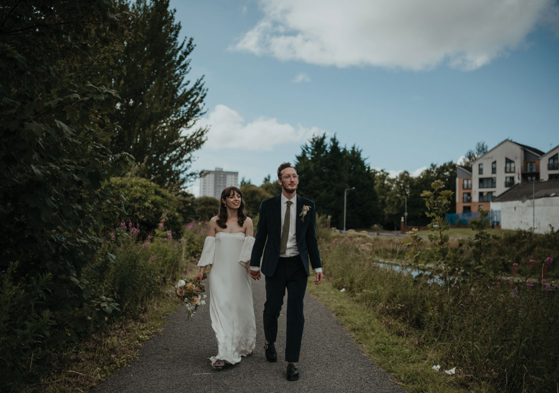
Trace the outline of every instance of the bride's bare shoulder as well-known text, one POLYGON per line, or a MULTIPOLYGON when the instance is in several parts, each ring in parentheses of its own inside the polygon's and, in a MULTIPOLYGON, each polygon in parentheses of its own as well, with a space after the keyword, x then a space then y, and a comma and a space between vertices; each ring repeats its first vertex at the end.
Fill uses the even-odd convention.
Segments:
POLYGON ((211 218, 209 222, 209 226, 212 227, 217 227, 217 221, 219 217, 217 216, 215 216, 211 218))

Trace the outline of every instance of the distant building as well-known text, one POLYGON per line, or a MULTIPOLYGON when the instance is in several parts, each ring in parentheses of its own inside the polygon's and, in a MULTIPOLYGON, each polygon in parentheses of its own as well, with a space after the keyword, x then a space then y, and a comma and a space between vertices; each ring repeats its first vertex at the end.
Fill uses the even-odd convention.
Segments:
POLYGON ((559 146, 547 153, 535 148, 506 139, 472 163, 472 168, 468 168, 459 166, 457 172, 456 213, 473 212, 477 211, 480 207, 485 210, 491 210, 491 201, 512 187, 516 184, 540 180, 540 174, 542 180, 546 180, 559 173, 559 170, 551 169, 547 172, 540 171, 540 164, 547 165, 551 168, 557 168, 557 154, 559 150, 559 146))
POLYGON ((238 187, 238 172, 223 171, 223 168, 215 168, 214 172, 210 170, 205 170, 201 172, 200 183, 200 196, 209 196, 220 199, 222 190, 228 187, 233 186, 238 187))

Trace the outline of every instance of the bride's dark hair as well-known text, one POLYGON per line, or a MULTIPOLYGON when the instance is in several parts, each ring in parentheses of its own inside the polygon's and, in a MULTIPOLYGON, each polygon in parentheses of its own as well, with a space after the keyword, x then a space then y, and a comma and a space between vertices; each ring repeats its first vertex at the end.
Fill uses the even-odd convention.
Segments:
POLYGON ((242 194, 241 190, 236 187, 232 186, 224 189, 221 194, 220 201, 220 205, 217 222, 218 226, 222 228, 227 228, 227 209, 223 201, 223 200, 235 193, 239 194, 241 198, 241 202, 238 211, 238 224, 242 227, 247 217, 244 200, 242 194))

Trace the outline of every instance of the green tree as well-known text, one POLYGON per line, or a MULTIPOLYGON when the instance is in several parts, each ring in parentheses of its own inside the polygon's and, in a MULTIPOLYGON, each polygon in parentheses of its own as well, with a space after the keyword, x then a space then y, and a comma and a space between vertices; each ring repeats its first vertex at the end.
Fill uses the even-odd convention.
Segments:
POLYGON ((262 187, 258 187, 254 185, 250 184, 246 184, 240 187, 243 197, 248 216, 251 217, 256 217, 259 213, 259 208, 262 201, 273 196, 262 187))
POLYGON ((202 196, 195 199, 194 205, 195 209, 195 215, 197 219, 205 221, 210 219, 218 214, 220 203, 220 201, 216 198, 208 196, 202 196))
POLYGON ((267 175, 263 181, 263 183, 260 187, 269 194, 273 196, 280 194, 282 192, 281 187, 277 181, 276 175, 272 181, 270 175, 267 175))
POLYGON ((381 212, 375 187, 375 175, 362 156, 362 151, 355 146, 348 150, 346 147, 341 147, 336 137, 332 137, 328 144, 325 134, 313 137, 306 145, 302 146, 302 153, 296 157, 295 167, 301 179, 299 190, 301 194, 313 200, 316 204, 319 214, 332 216, 331 225, 339 228, 343 227, 344 195, 346 188, 356 187, 347 193, 347 226, 355 228, 368 228, 380 220, 381 212))
POLYGON ((48 368, 43 348, 63 346, 88 330, 88 322, 76 317, 87 304, 95 301, 92 288, 81 277, 82 269, 97 257, 106 220, 113 210, 110 188, 102 186, 113 175, 126 168, 124 157, 114 156, 107 148, 110 132, 114 127, 107 116, 115 107, 117 95, 104 84, 109 69, 122 49, 126 30, 110 1, 78 2, 37 0, 32 2, 8 1, 3 3, 0 30, 0 113, 2 124, 0 128, 0 246, 0 268, 5 282, 0 288, 0 300, 3 304, 0 325, 0 391, 16 389, 16 384, 37 375, 43 367, 48 368))
POLYGON ((181 26, 174 18, 175 11, 169 9, 169 0, 140 0, 130 3, 121 0, 119 6, 122 11, 131 11, 128 21, 129 29, 124 48, 108 77, 121 98, 111 119, 120 126, 111 140, 111 151, 130 153, 140 165, 139 175, 147 178, 166 188, 168 182, 182 185, 193 179, 195 175, 190 169, 194 152, 200 148, 205 141, 207 128, 195 127, 197 121, 204 113, 204 101, 207 92, 202 77, 191 83, 187 78, 190 71, 191 54, 195 47, 192 38, 179 41, 181 26))
POLYGON ((475 160, 483 155, 488 152, 488 148, 487 144, 483 141, 479 141, 481 142, 477 142, 476 147, 467 151, 464 158, 460 163, 460 165, 471 168, 472 165, 475 160))

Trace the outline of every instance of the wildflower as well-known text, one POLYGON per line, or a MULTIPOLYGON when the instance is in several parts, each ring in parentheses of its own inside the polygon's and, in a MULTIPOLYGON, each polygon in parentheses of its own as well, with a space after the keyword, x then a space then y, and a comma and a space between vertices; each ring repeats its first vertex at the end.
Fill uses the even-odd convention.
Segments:
POLYGON ((513 263, 514 268, 515 267, 518 267, 518 263, 513 263))
POLYGON ((548 291, 552 291, 553 290, 550 284, 547 284, 545 288, 547 292, 548 291))
POLYGON ((439 365, 434 365, 432 368, 433 370, 438 371, 440 370, 441 366, 439 365))
POLYGON ((172 238, 172 234, 170 231, 168 234, 167 232, 167 237, 171 239, 172 238))
POLYGON ((121 228, 126 229, 126 224, 123 222, 121 222, 120 226, 121 228))
POLYGON ((527 286, 532 287, 534 287, 534 284, 531 282, 529 282, 528 281, 527 286))
POLYGON ((547 282, 546 279, 542 279, 541 282, 542 285, 546 283, 547 282))
POLYGON ((159 223, 159 228, 163 228, 164 227, 164 223, 162 222, 159 223))
POLYGON ((156 254, 154 254, 149 260, 152 262, 156 261, 156 254))
POLYGON ((128 226, 129 228, 133 228, 134 226, 132 222, 129 222, 128 226))
POLYGON ((150 247, 150 243, 151 242, 147 241, 143 244, 143 247, 148 248, 150 247))
POLYGON ((547 257, 544 262, 548 265, 550 265, 553 261, 554 260, 550 257, 547 257))
POLYGON ((513 298, 518 298, 518 295, 517 294, 513 294, 512 297, 513 298))
POLYGON ((153 236, 152 235, 148 235, 148 239, 150 242, 153 238, 153 236))
POLYGON ((463 307, 464 305, 465 304, 461 304, 459 305, 463 307))
POLYGON ((499 281, 500 279, 500 277, 497 277, 496 280, 499 281))
POLYGON ((534 260, 529 260, 529 264, 534 264, 537 262, 534 260))

